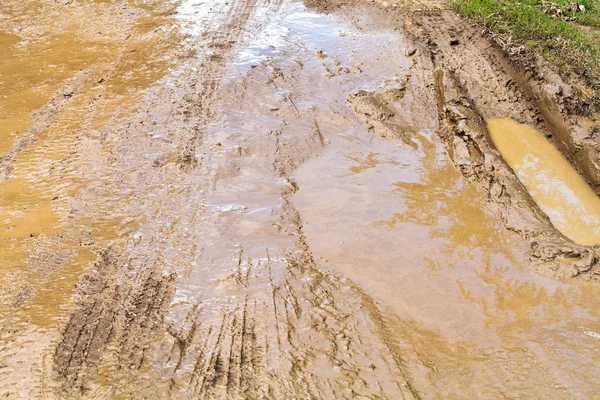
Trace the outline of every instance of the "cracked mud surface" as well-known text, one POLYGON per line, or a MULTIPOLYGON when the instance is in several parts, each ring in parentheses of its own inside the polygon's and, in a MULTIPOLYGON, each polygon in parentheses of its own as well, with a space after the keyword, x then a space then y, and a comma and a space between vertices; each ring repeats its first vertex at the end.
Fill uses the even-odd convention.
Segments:
POLYGON ((0 53, 0 86, 7 93, 0 101, 0 194, 2 266, 0 273, 0 396, 4 398, 332 398, 588 398, 598 393, 600 314, 598 247, 574 244, 554 228, 495 149, 484 126, 486 117, 513 118, 566 142, 561 150, 594 187, 594 116, 569 116, 564 98, 551 98, 539 83, 520 76, 485 37, 434 2, 403 2, 391 7, 357 1, 219 0, 212 2, 172 1, 8 2, 0 10, 0 53), (549 100, 561 117, 548 123, 549 100))

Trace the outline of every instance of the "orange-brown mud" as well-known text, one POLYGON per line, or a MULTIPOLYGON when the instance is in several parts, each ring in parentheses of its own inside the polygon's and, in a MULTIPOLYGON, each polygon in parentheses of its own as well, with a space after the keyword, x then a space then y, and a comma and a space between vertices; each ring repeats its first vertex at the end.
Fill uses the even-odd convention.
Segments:
POLYGON ((560 232, 536 202, 495 147, 484 120, 509 117, 554 138, 557 147, 595 189, 593 160, 598 130, 593 116, 571 116, 563 93, 556 100, 514 66, 488 39, 435 1, 365 3, 358 1, 283 0, 3 1, 0 7, 0 230, 0 398, 248 398, 374 398, 594 398, 600 390, 600 303, 599 246, 591 241, 576 243, 560 232), (549 106, 560 110, 553 123, 545 118, 549 106))

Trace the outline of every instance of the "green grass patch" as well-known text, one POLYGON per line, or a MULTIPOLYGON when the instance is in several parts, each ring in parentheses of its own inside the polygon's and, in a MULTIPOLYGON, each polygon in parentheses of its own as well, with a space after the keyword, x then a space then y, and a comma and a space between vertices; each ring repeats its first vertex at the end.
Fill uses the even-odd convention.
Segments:
POLYGON ((455 0, 454 7, 461 14, 485 25, 491 33, 500 35, 510 42, 526 46, 540 53, 551 63, 558 67, 561 73, 581 77, 595 92, 595 98, 600 92, 600 41, 597 36, 589 32, 579 25, 600 26, 600 2, 596 0, 579 0, 577 4, 585 5, 585 12, 573 10, 573 2, 566 0, 554 0, 553 3, 560 5, 561 13, 556 15, 556 6, 552 6, 553 10, 548 10, 548 3, 540 0, 455 0))

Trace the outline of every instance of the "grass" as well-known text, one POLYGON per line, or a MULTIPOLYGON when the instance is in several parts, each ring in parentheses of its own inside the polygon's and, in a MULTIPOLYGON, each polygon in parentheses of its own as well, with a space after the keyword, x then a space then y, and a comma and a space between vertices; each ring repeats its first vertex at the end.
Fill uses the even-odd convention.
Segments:
POLYGON ((493 34, 503 38, 514 47, 523 46, 543 55, 550 63, 556 66, 563 75, 581 77, 594 92, 593 98, 600 98, 600 38, 590 30, 585 30, 584 25, 595 28, 600 27, 600 0, 578 0, 577 4, 585 6, 585 12, 573 11, 567 6, 572 2, 568 0, 553 0, 555 11, 559 6, 565 19, 544 12, 543 0, 454 0, 454 7, 461 14, 483 24, 493 34))

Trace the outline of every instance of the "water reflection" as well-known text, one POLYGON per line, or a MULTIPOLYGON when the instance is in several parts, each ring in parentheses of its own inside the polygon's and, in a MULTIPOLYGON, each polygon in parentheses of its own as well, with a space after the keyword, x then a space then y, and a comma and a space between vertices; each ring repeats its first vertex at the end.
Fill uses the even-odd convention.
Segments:
MULTIPOLYGON (((446 343, 422 329, 415 346, 424 351, 434 368, 440 371, 435 377, 447 391, 457 390, 454 383, 445 379, 464 364, 463 373, 477 374, 480 382, 488 381, 490 386, 477 395, 494 396, 500 395, 492 381, 519 369, 520 379, 503 384, 503 390, 509 388, 511 394, 528 392, 526 388, 534 382, 537 389, 551 394, 561 382, 563 393, 589 393, 595 384, 593 378, 578 376, 579 366, 585 365, 598 372, 599 358, 597 351, 599 343, 594 334, 600 331, 600 288, 587 282, 575 281, 565 284, 546 278, 528 270, 523 256, 527 247, 516 235, 506 231, 497 218, 483 206, 481 191, 467 183, 432 141, 420 137, 423 154, 418 181, 405 180, 394 183, 392 192, 401 197, 396 211, 391 218, 377 221, 377 226, 396 233, 402 225, 411 224, 428 227, 427 234, 432 243, 439 245, 422 256, 431 287, 426 289, 436 294, 423 307, 441 307, 438 298, 451 283, 456 286, 456 300, 446 297, 445 302, 453 302, 456 318, 464 313, 469 315, 469 322, 481 320, 483 336, 473 341, 467 339, 475 325, 468 328, 465 322, 454 332, 464 332, 464 338, 446 343), (545 374, 550 370, 557 379, 545 374)), ((411 293, 410 285, 406 283, 400 291, 411 293)))
POLYGON ((426 267, 431 275, 437 275, 443 269, 455 266, 465 260, 476 261, 485 265, 491 265, 494 257, 501 256, 515 266, 519 264, 512 249, 509 236, 504 234, 502 225, 482 205, 480 199, 482 194, 474 185, 470 185, 444 156, 443 151, 432 141, 422 136, 417 137, 423 151, 422 164, 420 171, 420 179, 416 182, 399 181, 395 183, 392 191, 402 197, 401 211, 394 214, 390 219, 377 221, 380 226, 391 228, 397 224, 407 222, 429 227, 428 235, 432 240, 441 239, 442 244, 436 254, 429 254, 424 259, 426 267))
POLYGON ((349 154, 345 156, 347 159, 352 161, 356 164, 349 167, 349 170, 355 174, 361 173, 373 168, 382 163, 385 163, 395 165, 399 165, 399 163, 393 159, 388 157, 382 157, 380 153, 371 152, 366 155, 362 153, 356 152, 355 153, 349 154))

